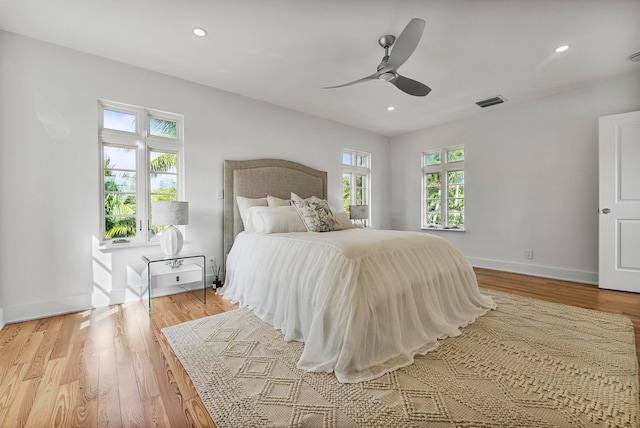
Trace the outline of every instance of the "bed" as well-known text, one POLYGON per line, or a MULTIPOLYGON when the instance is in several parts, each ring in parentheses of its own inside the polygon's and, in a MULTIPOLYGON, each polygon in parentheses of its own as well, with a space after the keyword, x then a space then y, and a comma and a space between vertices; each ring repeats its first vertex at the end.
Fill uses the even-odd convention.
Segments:
MULTIPOLYGON (((436 348, 443 338, 461 335, 460 329, 495 307, 491 298, 480 293, 473 270, 461 253, 442 238, 424 233, 336 227, 339 231, 319 232, 256 233, 244 230, 238 201, 244 198, 255 200, 271 196, 285 201, 296 196, 306 201, 327 199, 327 173, 285 160, 262 159, 246 161, 225 161, 225 215, 224 244, 226 259, 225 285, 219 292, 224 298, 251 308, 260 319, 282 331, 285 340, 304 341, 304 350, 298 362, 298 368, 309 371, 333 372, 340 382, 354 383, 373 379, 412 363, 416 354, 424 354, 436 348)), ((255 210, 272 213, 268 207, 255 210)))

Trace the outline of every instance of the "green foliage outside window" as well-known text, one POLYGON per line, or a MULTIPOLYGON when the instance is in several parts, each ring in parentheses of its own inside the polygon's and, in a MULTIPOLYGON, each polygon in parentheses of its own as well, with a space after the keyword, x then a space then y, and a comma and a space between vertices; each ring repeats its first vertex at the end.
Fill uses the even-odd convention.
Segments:
POLYGON ((349 209, 351 197, 350 194, 350 175, 346 174, 343 174, 343 211, 348 214, 350 213, 350 209, 349 209))
POLYGON ((448 187, 447 191, 448 201, 448 224, 451 226, 460 226, 464 224, 464 171, 448 171, 448 187))
POLYGON ((350 215, 350 205, 367 205, 369 202, 369 178, 371 159, 368 153, 354 151, 349 149, 344 149, 342 155, 342 162, 345 167, 343 170, 343 212, 350 215))
POLYGON ((463 161, 464 159, 464 149, 454 149, 456 150, 451 150, 447 151, 447 162, 450 163, 454 162, 463 161))
MULTIPOLYGON (((104 162, 105 190, 104 212, 105 216, 105 239, 136 237, 136 203, 135 188, 131 188, 130 181, 135 183, 136 173, 128 174, 129 181, 118 180, 116 176, 122 172, 113 173, 116 165, 112 165, 109 157, 105 156, 104 162)), ((149 162, 152 176, 164 172, 175 170, 177 163, 177 155, 170 153, 164 153, 149 162)), ((168 186, 152 189, 152 200, 177 200, 177 190, 175 186, 168 186)), ((153 228, 152 233, 158 233, 153 228)))
POLYGON ((464 170, 454 170, 455 166, 450 164, 461 163, 465 160, 464 148, 460 148, 425 154, 424 163, 425 167, 429 169, 426 173, 426 197, 424 202, 426 206, 426 221, 428 225, 437 226, 459 227, 464 225, 464 203, 465 195, 464 170), (447 192, 443 196, 442 192, 447 192))
POLYGON ((171 138, 177 138, 177 129, 175 121, 171 121, 153 118, 150 118, 150 135, 171 138))
POLYGON ((427 175, 427 216, 428 224, 441 225, 441 173, 431 173, 427 175))
POLYGON ((427 154, 426 165, 437 165, 441 164, 441 155, 442 154, 438 153, 427 154))
MULTIPOLYGON (((114 172, 115 165, 111 165, 111 159, 106 155, 104 161, 105 189, 104 211, 105 213, 105 237, 109 239, 120 237, 131 237, 135 236, 136 228, 136 204, 135 193, 131 193, 132 187, 127 181, 118 180, 124 175, 127 175, 135 181, 135 175, 124 174, 120 171, 114 172)), ((135 185, 133 189, 135 192, 135 185)))

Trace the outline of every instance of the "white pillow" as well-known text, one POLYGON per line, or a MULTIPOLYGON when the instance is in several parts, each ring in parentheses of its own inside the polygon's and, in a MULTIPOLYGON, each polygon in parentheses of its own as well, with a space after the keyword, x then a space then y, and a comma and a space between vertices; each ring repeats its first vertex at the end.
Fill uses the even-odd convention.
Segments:
POLYGON ((267 198, 257 198, 253 199, 240 196, 236 197, 240 215, 243 222, 244 228, 246 231, 251 232, 251 225, 247 225, 246 212, 250 207, 257 206, 268 206, 267 198))
POLYGON ((347 229, 354 228, 355 226, 351 221, 346 213, 342 212, 334 212, 334 216, 338 222, 339 222, 342 227, 342 229, 347 229))
POLYGON ((293 206, 279 206, 273 207, 255 206, 250 208, 246 211, 247 221, 250 227, 250 231, 254 233, 268 234, 275 233, 308 232, 302 220, 293 206))
POLYGON ((291 193, 291 200, 293 205, 302 219, 308 231, 313 232, 325 232, 337 230, 342 230, 340 223, 336 220, 330 207, 326 200, 322 200, 314 196, 306 199, 302 199, 296 193, 291 193))
POLYGON ((291 206, 291 201, 275 197, 268 195, 267 197, 268 207, 287 206, 291 206))
POLYGON ((338 212, 336 208, 330 205, 330 208, 333 213, 334 216, 338 222, 339 222, 343 229, 347 229, 354 228, 357 226, 350 220, 349 215, 343 212, 338 212))

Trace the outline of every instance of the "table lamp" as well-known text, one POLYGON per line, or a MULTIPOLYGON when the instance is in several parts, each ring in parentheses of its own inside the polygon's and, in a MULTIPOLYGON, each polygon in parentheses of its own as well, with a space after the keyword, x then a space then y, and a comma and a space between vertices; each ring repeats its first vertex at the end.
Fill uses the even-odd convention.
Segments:
POLYGON ((183 236, 179 229, 175 225, 188 225, 188 202, 180 201, 154 201, 152 204, 152 225, 168 226, 161 234, 160 242, 161 248, 168 257, 174 257, 179 254, 183 246, 183 236))
POLYGON ((365 228, 366 226, 366 222, 369 217, 369 205, 350 205, 349 207, 350 215, 350 219, 355 220, 360 220, 365 228))

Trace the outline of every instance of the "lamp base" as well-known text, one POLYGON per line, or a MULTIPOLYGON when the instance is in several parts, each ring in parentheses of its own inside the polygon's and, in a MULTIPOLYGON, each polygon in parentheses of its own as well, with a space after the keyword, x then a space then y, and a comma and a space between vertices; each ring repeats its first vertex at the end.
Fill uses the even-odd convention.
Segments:
POLYGON ((183 246, 183 237, 179 229, 172 225, 164 230, 161 237, 160 242, 161 248, 165 254, 169 257, 173 257, 177 256, 180 252, 183 246))

